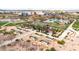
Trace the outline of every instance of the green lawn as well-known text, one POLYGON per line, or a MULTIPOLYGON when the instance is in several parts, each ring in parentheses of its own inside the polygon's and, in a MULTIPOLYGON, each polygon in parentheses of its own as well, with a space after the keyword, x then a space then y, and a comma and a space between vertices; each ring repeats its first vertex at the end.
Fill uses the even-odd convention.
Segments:
POLYGON ((0 25, 1 26, 5 24, 9 22, 2 22, 1 20, 0 25))
POLYGON ((76 30, 79 31, 79 21, 76 21, 73 25, 72 27, 76 30))
POLYGON ((15 23, 10 23, 5 26, 15 26, 17 24, 15 23))
POLYGON ((7 26, 14 26, 19 25, 25 23, 23 22, 12 22, 6 25, 7 26))
POLYGON ((12 22, 10 23, 4 21, 5 22, 1 21, 0 24, 0 26, 4 26, 3 25, 6 24, 5 27, 6 26, 14 26, 22 24, 23 23, 16 23, 12 22), (5 23, 7 23, 9 24, 7 24, 5 23))

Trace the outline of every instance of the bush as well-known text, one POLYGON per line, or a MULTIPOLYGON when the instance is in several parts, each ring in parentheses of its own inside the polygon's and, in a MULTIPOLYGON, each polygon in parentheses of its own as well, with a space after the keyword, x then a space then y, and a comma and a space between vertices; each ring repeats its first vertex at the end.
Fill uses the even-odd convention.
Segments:
POLYGON ((51 51, 48 49, 46 49, 46 51, 51 51))
POLYGON ((57 50, 53 47, 49 50, 51 51, 55 51, 57 50))
POLYGON ((27 42, 32 42, 29 40, 27 40, 27 42))
POLYGON ((63 40, 59 41, 61 40, 57 41, 58 44, 64 45, 65 43, 65 41, 63 40))
POLYGON ((49 49, 46 49, 46 51, 55 51, 57 50, 53 47, 49 49))

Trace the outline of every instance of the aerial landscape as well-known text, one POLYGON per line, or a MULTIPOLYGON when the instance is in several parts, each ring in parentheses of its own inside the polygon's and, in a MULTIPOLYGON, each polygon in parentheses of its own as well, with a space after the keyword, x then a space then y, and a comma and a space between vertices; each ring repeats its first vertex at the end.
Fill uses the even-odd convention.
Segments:
POLYGON ((0 10, 0 51, 79 51, 79 10, 0 10))

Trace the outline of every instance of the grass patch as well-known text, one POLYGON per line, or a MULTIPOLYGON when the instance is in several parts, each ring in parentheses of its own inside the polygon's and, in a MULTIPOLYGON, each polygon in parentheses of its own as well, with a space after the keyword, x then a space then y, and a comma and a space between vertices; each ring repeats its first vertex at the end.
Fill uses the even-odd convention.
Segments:
POLYGON ((0 21, 0 26, 4 25, 5 24, 9 22, 4 22, 0 21))
POLYGON ((17 24, 13 23, 10 23, 5 26, 15 26, 17 24))
POLYGON ((79 21, 77 21, 73 24, 72 28, 73 26, 73 30, 74 29, 78 31, 79 31, 79 21))
POLYGON ((12 22, 6 25, 7 26, 14 26, 22 24, 24 22, 16 23, 12 22))

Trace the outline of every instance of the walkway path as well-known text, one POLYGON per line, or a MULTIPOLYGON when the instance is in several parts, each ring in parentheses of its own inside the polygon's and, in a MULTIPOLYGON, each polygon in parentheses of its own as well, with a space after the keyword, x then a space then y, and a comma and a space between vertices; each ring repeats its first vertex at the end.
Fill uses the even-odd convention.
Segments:
POLYGON ((71 31, 71 30, 74 31, 72 28, 72 26, 76 21, 75 19, 64 32, 59 36, 59 40, 65 39, 64 38, 67 34, 67 33, 71 31))

